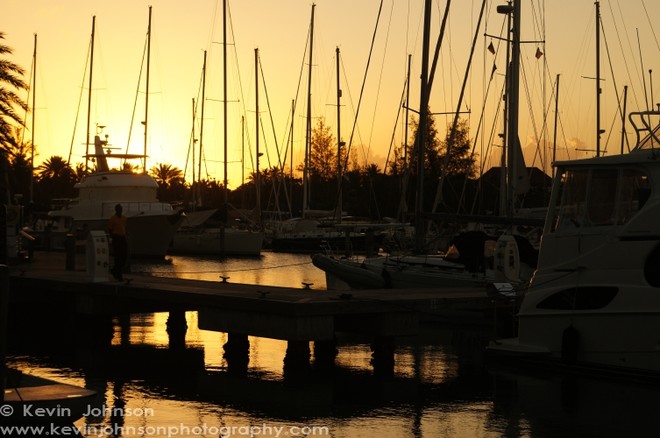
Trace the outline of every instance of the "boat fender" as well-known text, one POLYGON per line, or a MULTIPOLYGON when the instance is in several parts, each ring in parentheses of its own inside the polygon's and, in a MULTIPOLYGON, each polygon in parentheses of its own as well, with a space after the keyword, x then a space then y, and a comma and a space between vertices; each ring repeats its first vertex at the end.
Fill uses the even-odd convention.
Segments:
POLYGON ((580 340, 580 336, 578 330, 572 325, 571 325, 565 329, 562 334, 561 359, 567 365, 573 365, 577 362, 579 347, 580 340))

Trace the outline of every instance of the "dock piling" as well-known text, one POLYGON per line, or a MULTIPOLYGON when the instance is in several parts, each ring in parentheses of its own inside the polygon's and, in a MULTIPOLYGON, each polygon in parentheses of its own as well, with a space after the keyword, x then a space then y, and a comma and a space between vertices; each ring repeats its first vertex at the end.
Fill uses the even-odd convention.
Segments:
POLYGON ((223 345, 224 352, 223 356, 227 363, 227 370, 230 374, 245 376, 247 375, 247 369, 249 361, 249 348, 250 346, 247 334, 237 333, 227 333, 228 341, 223 345))
POLYGON ((185 338, 188 327, 184 310, 171 310, 166 323, 167 327, 167 332, 169 336, 169 345, 170 349, 185 349, 185 338))
POLYGON ((293 340, 289 340, 287 345, 286 354, 284 358, 284 367, 283 369, 284 379, 289 382, 297 382, 306 380, 310 372, 310 352, 309 341, 293 340))

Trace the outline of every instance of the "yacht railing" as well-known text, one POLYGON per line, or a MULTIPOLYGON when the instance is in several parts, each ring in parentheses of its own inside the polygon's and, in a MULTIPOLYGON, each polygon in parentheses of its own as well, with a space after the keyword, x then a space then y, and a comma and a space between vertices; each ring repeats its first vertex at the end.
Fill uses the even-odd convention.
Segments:
POLYGON ((647 111, 631 112, 629 115, 629 120, 635 131, 636 137, 636 145, 634 149, 650 149, 653 151, 660 146, 660 111, 654 111, 647 111), (651 122, 655 120, 655 124, 651 122))

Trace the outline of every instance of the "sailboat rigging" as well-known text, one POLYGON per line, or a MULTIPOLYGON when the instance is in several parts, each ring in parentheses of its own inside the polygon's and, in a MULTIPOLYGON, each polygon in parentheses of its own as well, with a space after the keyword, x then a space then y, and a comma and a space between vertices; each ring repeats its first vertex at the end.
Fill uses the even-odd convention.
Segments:
MULTIPOLYGON (((516 238, 505 235, 496 242, 491 242, 495 250, 494 263, 486 258, 485 252, 488 236, 479 232, 465 233, 455 236, 450 243, 457 251, 456 256, 449 251, 446 255, 428 255, 423 253, 426 233, 426 219, 433 216, 423 210, 424 190, 423 180, 426 137, 429 111, 429 90, 431 82, 429 75, 429 52, 431 1, 427 0, 425 4, 424 31, 422 55, 419 122, 415 140, 416 161, 418 178, 415 205, 415 255, 368 257, 362 260, 348 259, 338 259, 317 253, 313 258, 314 265, 325 271, 328 288, 347 286, 355 288, 375 288, 390 287, 397 288, 450 286, 455 287, 473 287, 495 281, 508 281, 515 284, 524 284, 532 269, 522 269, 523 262, 531 266, 534 262, 533 257, 521 259, 516 238)), ((516 73, 519 67, 514 66, 509 69, 509 83, 512 88, 517 86, 516 73)), ((511 99, 509 113, 517 118, 517 92, 511 99)), ((519 27, 514 26, 512 44, 520 45, 519 27)), ((515 11, 515 19, 519 20, 519 3, 516 8, 506 9, 508 15, 515 11)), ((507 129, 513 134, 517 134, 517 124, 509 124, 507 129)), ((519 58, 519 48, 510 55, 519 58)))
MULTIPOLYGON (((223 197, 218 226, 208 226, 207 223, 218 210, 207 210, 192 213, 188 215, 181 228, 174 236, 172 240, 171 251, 175 253, 188 254, 203 254, 223 256, 260 256, 263 244, 263 234, 262 230, 241 229, 228 225, 228 191, 227 158, 228 144, 227 133, 228 129, 227 116, 228 91, 227 84, 227 0, 223 0, 223 110, 223 164, 224 168, 223 179, 223 197)), ((204 67, 202 99, 202 123, 204 118, 204 94, 206 79, 206 50, 204 56, 204 67)), ((199 175, 201 177, 202 147, 202 124, 200 130, 199 175)))
MULTIPOLYGON (((78 197, 61 209, 49 211, 49 216, 56 224, 59 232, 68 232, 79 230, 106 230, 108 218, 114 213, 115 205, 121 204, 128 219, 128 248, 130 256, 163 258, 166 253, 173 234, 183 220, 181 211, 174 211, 171 204, 158 201, 157 195, 158 185, 153 178, 146 173, 146 168, 143 173, 120 170, 110 170, 107 159, 143 159, 146 165, 146 154, 113 154, 108 147, 107 135, 101 140, 101 126, 96 127, 98 131, 94 138, 94 154, 89 153, 89 136, 90 138, 93 59, 93 46, 96 17, 93 17, 92 30, 92 45, 90 51, 90 79, 89 83, 87 132, 86 175, 74 186, 79 192, 78 197), (90 159, 94 159, 96 163, 94 171, 88 174, 88 164, 90 159)), ((151 29, 151 7, 149 13, 149 29, 151 29)), ((147 57, 147 65, 151 61, 147 57)), ((144 99, 148 100, 148 93, 144 99)))

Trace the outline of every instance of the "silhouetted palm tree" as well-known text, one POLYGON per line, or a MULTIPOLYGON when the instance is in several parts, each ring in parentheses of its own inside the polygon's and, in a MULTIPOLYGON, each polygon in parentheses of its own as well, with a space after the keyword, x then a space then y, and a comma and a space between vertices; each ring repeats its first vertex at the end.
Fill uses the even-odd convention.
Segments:
MULTIPOLYGON (((16 146, 16 140, 13 127, 15 125, 23 126, 23 121, 17 112, 17 108, 27 111, 27 104, 18 96, 17 92, 28 87, 21 77, 24 73, 23 69, 9 60, 5 59, 5 55, 12 55, 12 48, 0 43, 0 171, 3 175, 0 181, 0 203, 8 203, 11 197, 11 193, 9 177, 9 166, 10 162, 7 156, 8 148, 12 146, 16 146)), ((4 32, 0 32, 0 40, 4 40, 4 32)))
POLYGON ((82 163, 77 163, 74 169, 73 170, 75 177, 75 181, 79 181, 88 173, 86 172, 85 171, 85 165, 82 163))
POLYGON ((39 204, 49 205, 53 198, 69 198, 74 196, 74 185, 77 180, 75 172, 71 167, 66 160, 59 156, 52 156, 35 169, 35 174, 37 179, 36 192, 39 204))
POLYGON ((36 174, 39 180, 63 178, 73 181, 75 174, 68 162, 59 156, 53 156, 36 168, 36 174))
MULTIPOLYGON (((27 110, 28 106, 19 96, 17 92, 28 87, 22 78, 24 71, 21 67, 6 59, 5 56, 12 54, 12 49, 4 44, 0 44, 0 145, 4 150, 9 146, 16 146, 15 142, 16 138, 13 134, 13 125, 23 126, 23 121, 17 112, 17 109, 27 110)), ((4 40, 5 36, 4 32, 0 32, 0 40, 4 40)))
POLYGON ((160 187, 164 187, 166 188, 173 184, 182 183, 183 181, 183 173, 180 169, 169 164, 159 164, 150 169, 150 174, 156 181, 160 187))
POLYGON ((127 172, 138 173, 140 168, 138 165, 130 163, 126 161, 124 161, 121 167, 121 171, 127 172))
POLYGON ((10 134, 12 138, 10 144, 5 145, 3 152, 6 160, 5 163, 8 175, 9 188, 12 194, 22 194, 26 195, 29 191, 31 174, 32 170, 31 163, 31 150, 32 146, 31 142, 23 140, 23 131, 21 127, 10 126, 10 134))

